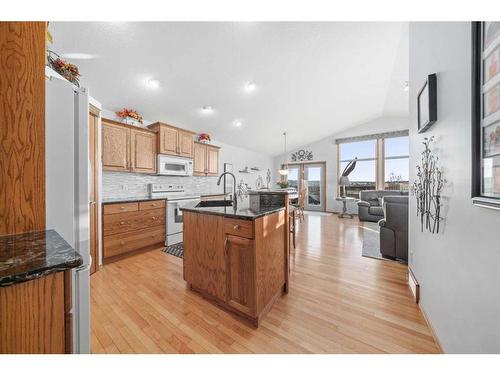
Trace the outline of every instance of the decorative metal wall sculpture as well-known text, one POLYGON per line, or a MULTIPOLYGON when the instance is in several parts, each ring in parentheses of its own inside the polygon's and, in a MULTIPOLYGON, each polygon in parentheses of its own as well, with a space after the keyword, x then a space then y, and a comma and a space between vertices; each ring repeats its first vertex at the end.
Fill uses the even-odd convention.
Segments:
POLYGON ((239 184, 237 186, 236 192, 237 196, 241 198, 245 198, 248 197, 248 186, 242 179, 239 184))
POLYGON ((441 202, 441 193, 446 181, 442 176, 442 172, 437 165, 439 158, 432 152, 431 147, 434 137, 425 138, 423 142, 425 149, 422 153, 421 160, 421 165, 417 165, 417 178, 412 185, 412 194, 416 197, 417 209, 417 216, 420 216, 421 226, 421 231, 424 232, 424 227, 432 233, 439 233, 440 225, 440 221, 444 219, 440 216, 442 203, 441 202))
POLYGON ((308 161, 313 160, 313 155, 311 151, 301 150, 300 150, 291 154, 291 160, 292 162, 303 161, 308 161))
POLYGON ((268 188, 269 190, 271 178, 271 173, 270 169, 268 169, 266 175, 267 190, 268 188))

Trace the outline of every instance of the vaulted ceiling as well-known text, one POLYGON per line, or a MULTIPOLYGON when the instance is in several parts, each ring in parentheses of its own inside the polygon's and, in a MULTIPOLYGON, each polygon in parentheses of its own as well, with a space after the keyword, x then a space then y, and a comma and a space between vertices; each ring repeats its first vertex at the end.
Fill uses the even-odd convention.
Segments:
POLYGON ((405 116, 408 112, 408 94, 404 89, 404 82, 408 80, 408 27, 406 23, 382 22, 234 22, 51 22, 50 29, 54 38, 53 50, 60 54, 89 54, 90 59, 68 59, 79 66, 82 75, 81 82, 106 109, 117 110, 125 106, 134 108, 150 121, 159 120, 200 132, 208 132, 217 140, 272 155, 280 154, 283 150, 282 132, 287 131, 290 148, 309 143, 341 130, 381 116, 405 116), (151 79, 159 81, 159 88, 149 87, 146 82, 151 79), (244 86, 249 82, 255 83, 255 90, 247 92, 244 86), (204 106, 212 106, 213 112, 208 114, 200 110, 204 106), (235 126, 235 121, 241 121, 241 127, 235 126))

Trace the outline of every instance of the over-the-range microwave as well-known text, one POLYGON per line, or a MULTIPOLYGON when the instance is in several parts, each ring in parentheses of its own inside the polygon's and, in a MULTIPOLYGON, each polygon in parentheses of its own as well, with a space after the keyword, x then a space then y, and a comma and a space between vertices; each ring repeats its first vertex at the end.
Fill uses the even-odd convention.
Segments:
POLYGON ((188 158, 171 156, 168 155, 158 154, 157 174, 160 175, 188 176, 193 176, 193 160, 188 158))

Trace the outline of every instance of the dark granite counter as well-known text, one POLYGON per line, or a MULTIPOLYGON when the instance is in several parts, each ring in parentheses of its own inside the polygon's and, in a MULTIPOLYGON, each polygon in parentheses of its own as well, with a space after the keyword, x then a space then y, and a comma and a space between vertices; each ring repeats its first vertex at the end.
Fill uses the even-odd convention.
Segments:
POLYGON ((45 276, 51 273, 73 268, 80 266, 83 262, 81 255, 75 250, 54 230, 47 230, 14 235, 0 236, 0 287, 3 287, 45 276))
POLYGON ((191 205, 188 205, 181 208, 182 211, 193 212, 205 214, 216 215, 233 218, 248 220, 254 220, 261 217, 277 212, 285 210, 285 207, 281 206, 282 207, 273 206, 275 207, 264 207, 257 210, 253 210, 247 206, 239 207, 236 211, 232 206, 220 207, 195 207, 195 203, 191 205))
MULTIPOLYGON (((166 199, 167 198, 151 197, 128 197, 124 198, 111 198, 103 199, 101 204, 124 203, 139 202, 143 201, 162 200, 166 199)), ((221 196, 225 194, 223 193, 186 193, 186 196, 200 196, 201 198, 208 197, 221 196)))

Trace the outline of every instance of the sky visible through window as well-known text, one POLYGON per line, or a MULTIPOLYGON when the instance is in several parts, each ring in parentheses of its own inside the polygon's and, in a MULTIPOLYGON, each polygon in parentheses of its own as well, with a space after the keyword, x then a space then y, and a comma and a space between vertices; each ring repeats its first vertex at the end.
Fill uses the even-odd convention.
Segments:
MULTIPOLYGON (((368 140, 366 141, 343 143, 340 144, 339 156, 341 161, 340 166, 339 175, 342 173, 348 162, 356 157, 362 159, 376 158, 376 140, 368 140)), ((349 176, 350 181, 362 182, 367 181, 374 182, 376 179, 376 160, 358 161, 355 170, 349 176)), ((395 138, 387 138, 384 145, 385 157, 409 156, 409 141, 408 137, 397 137, 395 138)), ((385 178, 387 182, 392 172, 395 176, 401 176, 401 181, 408 181, 409 178, 408 167, 409 162, 407 157, 403 159, 391 159, 385 161, 385 178)))

